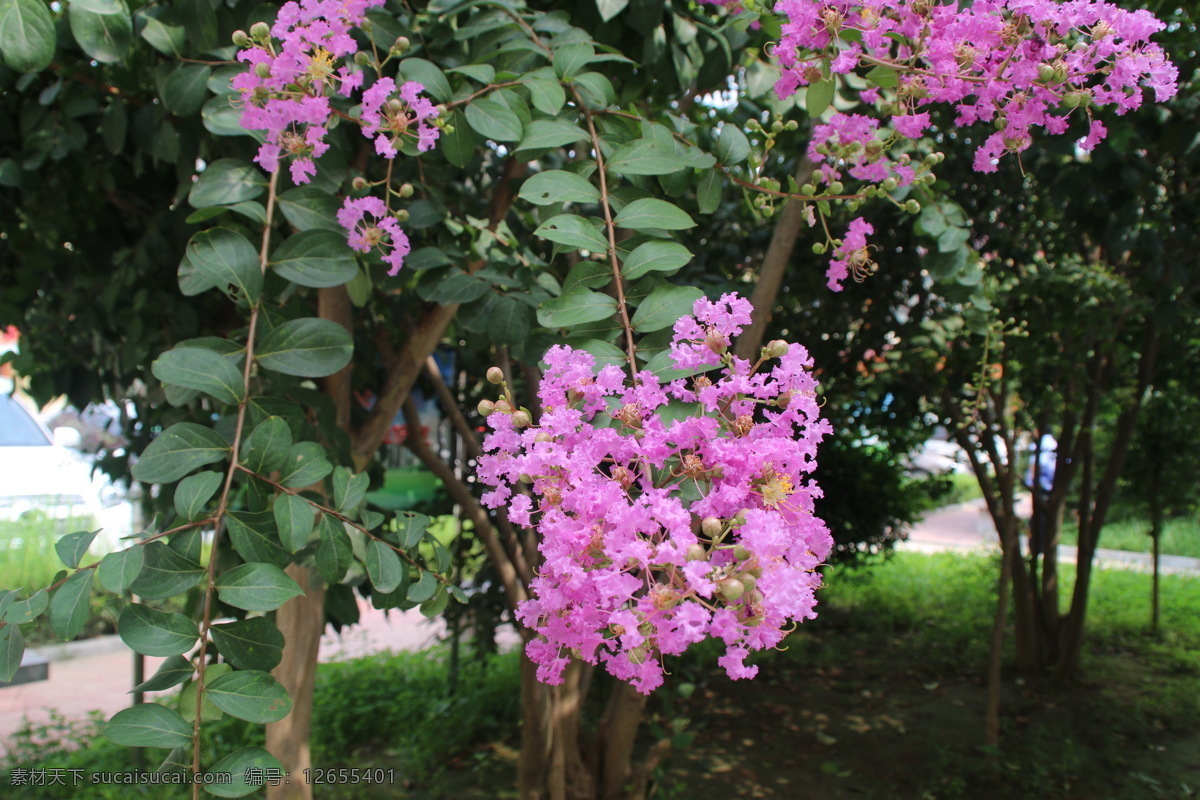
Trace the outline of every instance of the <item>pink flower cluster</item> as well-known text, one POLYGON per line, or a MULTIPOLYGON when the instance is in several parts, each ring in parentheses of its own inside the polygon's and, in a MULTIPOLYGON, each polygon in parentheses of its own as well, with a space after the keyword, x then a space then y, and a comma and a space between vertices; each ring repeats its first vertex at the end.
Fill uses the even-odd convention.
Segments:
POLYGON ((840 282, 851 276, 860 281, 868 275, 874 263, 870 257, 866 236, 874 232, 873 226, 860 217, 851 222, 847 233, 837 246, 826 274, 828 288, 833 291, 839 291, 843 288, 840 282))
POLYGON ((425 152, 432 148, 440 133, 438 127, 428 124, 428 120, 436 119, 439 113, 433 103, 419 95, 424 89, 423 84, 413 81, 405 82, 397 93, 394 82, 389 78, 381 78, 364 92, 361 106, 364 136, 374 135, 377 154, 390 159, 395 157, 397 143, 406 135, 417 135, 418 151, 425 152))
POLYGON ((402 266, 404 258, 410 251, 410 242, 395 217, 390 215, 384 202, 377 197, 368 196, 358 199, 346 198, 337 214, 337 222, 349 232, 348 243, 352 249, 365 253, 378 248, 384 261, 390 265, 388 275, 396 275, 402 266))
MULTIPOLYGON (((1058 135, 1066 130, 1071 112, 1080 108, 1090 122, 1089 134, 1078 141, 1082 150, 1094 147, 1105 135, 1104 126, 1091 118, 1091 107, 1114 107, 1119 115, 1141 106, 1144 86, 1152 89, 1158 102, 1175 95, 1178 70, 1159 47, 1148 38, 1165 26, 1146 10, 1129 11, 1097 0, 980 0, 966 5, 920 0, 779 0, 775 8, 787 17, 777 55, 783 73, 775 89, 780 97, 790 96, 798 87, 863 67, 890 67, 901 75, 890 110, 894 130, 903 137, 918 138, 930 125, 929 115, 915 109, 934 103, 955 104, 958 126, 991 121, 997 128, 976 151, 975 169, 992 173, 1002 155, 1028 149, 1036 128, 1058 135)), ((880 95, 874 88, 863 93, 863 100, 874 103, 880 95)))
POLYGON ((819 488, 807 478, 816 465, 817 444, 831 429, 820 417, 810 357, 802 346, 775 340, 754 365, 727 352, 730 341, 750 319, 750 302, 730 293, 716 302, 697 300, 693 314, 676 322, 671 352, 677 368, 701 374, 663 385, 647 370, 631 381, 612 364, 597 371, 591 354, 555 345, 544 357, 548 367, 538 390, 544 413, 537 425, 507 397, 487 409, 492 432, 486 437, 477 475, 492 488, 482 499, 490 508, 506 507, 510 521, 539 530, 541 558, 530 599, 519 608, 519 620, 540 634, 526 648, 542 682, 558 683, 571 657, 605 665, 612 674, 647 694, 663 682, 662 660, 711 635, 727 645, 719 663, 732 678, 752 677, 758 669, 743 663, 750 651, 777 646, 792 622, 812 618, 820 576, 816 571, 833 544, 825 524, 812 514, 819 488))

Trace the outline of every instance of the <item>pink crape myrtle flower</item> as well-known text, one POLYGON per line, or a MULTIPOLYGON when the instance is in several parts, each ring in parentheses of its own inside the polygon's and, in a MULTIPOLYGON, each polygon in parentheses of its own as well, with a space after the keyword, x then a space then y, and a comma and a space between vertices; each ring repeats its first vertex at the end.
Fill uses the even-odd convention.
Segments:
POLYGON ((771 341, 754 365, 729 353, 730 342, 750 320, 750 303, 734 293, 714 301, 698 299, 691 314, 676 322, 670 352, 675 366, 694 375, 664 384, 645 369, 632 378, 612 364, 599 368, 589 353, 559 345, 550 349, 538 393, 544 411, 536 424, 506 398, 493 406, 477 474, 491 489, 481 498, 487 507, 506 507, 510 521, 539 531, 542 561, 531 585, 532 597, 518 608, 518 619, 539 634, 525 649, 543 682, 558 683, 571 658, 604 665, 609 672, 647 694, 663 682, 663 660, 708 637, 721 639, 727 649, 719 664, 734 678, 753 677, 757 668, 744 663, 750 652, 776 646, 794 622, 812 618, 821 577, 816 571, 833 544, 825 524, 813 514, 813 501, 821 492, 811 479, 818 443, 831 429, 820 417, 810 357, 801 345, 771 341))
POLYGON ((874 231, 873 226, 860 217, 850 223, 847 233, 836 248, 827 270, 827 287, 833 291, 841 291, 843 287, 841 282, 851 276, 860 281, 867 275, 874 262, 870 257, 866 237, 874 231))
POLYGON ((378 248, 384 261, 389 264, 389 275, 397 274, 410 250, 409 240, 396 219, 390 215, 384 201, 373 195, 361 198, 346 198, 341 209, 337 212, 337 222, 348 231, 348 244, 354 250, 365 253, 378 248))
POLYGON ((389 78, 381 78, 363 93, 362 106, 363 134, 369 138, 374 137, 377 154, 387 158, 394 158, 397 152, 397 145, 405 136, 416 137, 418 152, 424 152, 432 148, 440 133, 439 129, 428 122, 438 117, 439 112, 432 102, 421 95, 426 88, 416 81, 408 81, 397 90, 394 82, 389 78))
MULTIPOLYGON (((919 109, 936 103, 952 105, 958 114, 956 124, 992 123, 998 129, 981 143, 973 163, 979 172, 995 171, 1002 156, 1027 150, 1039 128, 1052 135, 1066 132, 1072 113, 1090 123, 1080 148, 1088 151, 1106 136, 1106 127, 1092 119, 1096 111, 1110 108, 1119 115, 1140 107, 1147 89, 1159 103, 1176 94, 1178 71, 1151 37, 1166 26, 1146 10, 1129 11, 1102 0, 976 0, 972 3, 898 0, 778 0, 774 9, 785 17, 781 39, 774 52, 782 73, 775 90, 782 99, 815 82, 873 67, 891 68, 899 84, 889 92, 891 127, 898 137, 913 139, 924 135, 931 123, 928 113, 919 109)), ((887 177, 887 164, 876 146, 873 153, 856 156, 849 171, 854 177, 874 182, 887 177)), ((826 175, 847 163, 846 154, 835 147, 824 153, 826 175)), ((863 102, 876 103, 884 99, 876 88, 860 92, 863 102)), ((841 124, 841 144, 864 141, 841 124)))

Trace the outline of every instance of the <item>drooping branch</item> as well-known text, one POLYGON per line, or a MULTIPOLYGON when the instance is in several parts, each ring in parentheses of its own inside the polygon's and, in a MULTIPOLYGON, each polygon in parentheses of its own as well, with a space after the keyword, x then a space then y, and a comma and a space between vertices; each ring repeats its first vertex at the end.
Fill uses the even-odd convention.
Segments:
MULTIPOLYGON (((734 352, 735 356, 754 362, 762 345, 767 327, 797 240, 806 223, 805 202, 789 198, 780 212, 751 297, 752 311, 751 324, 745 328, 735 343, 734 352)), ((816 165, 805 156, 800 162, 795 175, 796 182, 800 185, 807 183, 816 165)))

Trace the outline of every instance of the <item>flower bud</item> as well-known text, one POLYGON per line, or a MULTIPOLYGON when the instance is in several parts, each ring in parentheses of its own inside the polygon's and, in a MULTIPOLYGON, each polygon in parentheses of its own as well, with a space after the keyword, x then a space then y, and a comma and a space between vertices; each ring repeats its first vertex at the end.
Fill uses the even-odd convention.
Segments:
POLYGON ((908 213, 913 214, 919 213, 921 209, 920 203, 914 199, 909 199, 905 204, 905 209, 908 213))
POLYGON ((790 390, 784 392, 777 397, 775 402, 776 406, 782 409, 788 408, 792 400, 795 395, 795 391, 790 390))
POLYGON ((754 591, 757 584, 757 579, 753 574, 745 573, 739 577, 745 587, 746 591, 754 591))
POLYGON ((488 382, 497 385, 501 384, 504 379, 503 371, 499 367, 493 366, 488 369, 486 375, 488 382))
POLYGON ((270 27, 265 21, 260 21, 253 24, 250 29, 249 34, 253 40, 262 42, 267 40, 270 35, 270 27))
POLYGON ((392 98, 386 102, 386 107, 393 115, 403 112, 406 108, 406 104, 401 100, 397 98, 392 98))
POLYGON ((881 185, 883 190, 887 192, 891 192, 898 188, 898 183, 897 179, 893 177, 886 178, 881 185))
POLYGON ((251 40, 247 33, 242 30, 237 30, 233 32, 231 39, 234 45, 240 48, 244 48, 250 46, 251 40))
POLYGON ((356 176, 352 182, 352 189, 355 191, 362 191, 368 187, 368 183, 365 178, 361 176, 356 176))
POLYGON ((361 66, 366 66, 370 64, 371 60, 371 54, 365 51, 360 51, 355 54, 354 59, 355 63, 361 66))
POLYGON ((544 431, 539 431, 534 438, 534 443, 547 443, 552 441, 553 437, 548 433, 544 431))
POLYGON ((815 242, 812 246, 812 252, 816 255, 823 255, 827 251, 827 247, 826 243, 822 242, 815 242))
POLYGON ((403 198, 409 198, 413 196, 414 192, 414 187, 409 183, 404 183, 399 187, 398 194, 403 198))
POLYGON ((796 120, 788 120, 785 125, 785 129, 789 131, 794 131, 798 130, 799 124, 796 120))
POLYGON ((742 544, 737 544, 733 549, 733 554, 738 561, 744 561, 751 556, 751 551, 742 544))
POLYGON ((741 580, 734 578, 728 578, 721 581, 718 585, 718 589, 723 597, 730 602, 734 602, 741 598, 747 589, 741 580))
POLYGON ((513 409, 509 403, 505 398, 502 398, 493 404, 494 408, 494 411, 501 413, 512 413, 513 409))
POLYGON ((1043 82, 1052 82, 1055 74, 1055 69, 1051 64, 1043 63, 1038 66, 1038 79, 1043 82))
POLYGON ((769 342, 766 346, 768 353, 768 357, 775 358, 780 358, 786 355, 789 350, 789 345, 785 340, 777 339, 769 342))
POLYGON ((688 547, 686 557, 688 561, 702 561, 707 559, 708 554, 705 548, 699 544, 694 544, 688 547))
POLYGON ((404 36, 400 36, 394 42, 390 49, 391 52, 397 54, 401 54, 408 50, 411 46, 410 40, 404 36))
POLYGON ((715 539, 722 532, 723 524, 719 518, 712 516, 708 516, 703 519, 701 523, 701 531, 710 539, 715 539))
POLYGON ((266 63, 261 62, 256 64, 254 68, 255 75, 261 79, 266 79, 270 77, 270 66, 266 63))
POLYGON ((405 209, 400 209, 394 212, 393 211, 393 216, 400 222, 404 222, 408 220, 410 216, 410 212, 405 209))
POLYGON ((777 120, 771 124, 771 132, 777 134, 784 130, 784 122, 777 120))
POLYGON ((477 409, 479 414, 485 417, 489 416, 496 411, 495 405, 491 400, 484 399, 479 402, 477 409))
POLYGON ((532 418, 528 411, 522 409, 513 414, 512 419, 514 427, 519 428, 525 428, 532 424, 532 418))
POLYGON ((520 482, 528 485, 533 483, 533 478, 529 475, 523 473, 519 475, 519 480, 520 482))
POLYGON ((829 185, 829 193, 836 195, 841 195, 844 191, 844 184, 840 181, 835 181, 829 185))

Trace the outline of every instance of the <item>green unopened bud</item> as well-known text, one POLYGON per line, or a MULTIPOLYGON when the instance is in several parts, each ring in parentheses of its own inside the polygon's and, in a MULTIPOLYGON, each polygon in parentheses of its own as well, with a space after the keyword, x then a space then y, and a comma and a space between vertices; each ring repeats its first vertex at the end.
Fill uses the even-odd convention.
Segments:
POLYGON ((410 183, 406 183, 399 186, 398 194, 403 198, 409 198, 413 196, 414 192, 414 188, 410 183))
POLYGON ((406 36, 401 36, 396 39, 391 48, 391 52, 397 54, 401 54, 407 51, 412 46, 410 41, 406 36))
POLYGON ((494 366, 487 369, 486 378, 490 383, 497 385, 501 384, 504 379, 503 371, 498 367, 494 366))
POLYGON ((790 390, 784 392, 777 397, 775 401, 776 406, 782 409, 788 408, 795 395, 794 391, 790 390))
POLYGON ((789 131, 794 131, 798 130, 799 125, 796 120, 788 120, 785 125, 785 129, 789 131))
POLYGON ((248 47, 251 43, 251 39, 245 31, 241 30, 235 30, 232 35, 231 38, 234 45, 240 48, 248 47))
POLYGON ((493 404, 494 410, 500 413, 512 413, 513 410, 507 399, 501 398, 493 404))
POLYGON ((741 580, 734 578, 729 578, 721 581, 718 585, 718 588, 723 597, 730 602, 734 602, 741 598, 747 589, 741 580))
POLYGON ((1055 84, 1064 82, 1067 78, 1067 69, 1064 63, 1059 63, 1055 65, 1052 80, 1055 84))
POLYGON ((883 181, 881 188, 887 192, 891 192, 898 188, 898 183, 897 179, 893 177, 889 177, 883 181))
POLYGON ((816 255, 822 255, 826 253, 827 247, 826 243, 822 242, 817 242, 812 245, 812 252, 816 255))
POLYGON ((707 551, 701 544, 693 544, 687 549, 686 559, 689 561, 702 561, 707 559, 707 551))
POLYGON ((835 181, 829 185, 829 192, 834 195, 841 195, 844 191, 844 184, 840 181, 835 181))
POLYGON ((916 214, 920 212, 921 206, 917 200, 913 199, 909 199, 905 204, 904 207, 907 212, 911 214, 916 214))
POLYGON ((516 412, 512 415, 512 421, 515 428, 525 428, 532 424, 532 419, 530 413, 523 409, 516 412))
POLYGON ((355 63, 361 66, 366 66, 370 64, 371 60, 371 54, 365 51, 360 51, 355 54, 354 59, 355 63))
POLYGON ((547 443, 552 441, 553 437, 548 433, 544 431, 540 431, 535 435, 534 440, 535 443, 547 443))
POLYGON ((400 209, 394 212, 393 211, 393 216, 400 222, 404 222, 408 220, 410 216, 409 210, 404 209, 400 209))
POLYGON ((394 114, 398 114, 406 110, 406 105, 403 101, 397 98, 389 99, 386 104, 387 109, 394 114))
POLYGON ((256 64, 254 68, 255 75, 261 79, 266 79, 270 77, 270 65, 261 62, 256 64))
POLYGON ((352 187, 354 191, 362 191, 367 188, 369 184, 365 178, 361 176, 357 176, 352 181, 352 187))
POLYGON ((745 573, 739 577, 745 587, 746 591, 754 591, 757 584, 757 579, 753 574, 745 573))
POLYGON ((1051 64, 1043 63, 1038 66, 1038 79, 1043 82, 1052 82, 1055 73, 1055 69, 1051 64))
POLYGON ((747 516, 747 509, 742 509, 736 514, 732 520, 735 526, 740 526, 745 524, 747 516))
POLYGON ((744 561, 751 556, 751 551, 743 545, 739 544, 733 548, 734 557, 739 561, 744 561))
POLYGON ((716 517, 710 516, 704 518, 701 523, 701 531, 710 539, 714 539, 721 534, 723 525, 720 519, 716 517))
POLYGON ((789 345, 786 341, 777 339, 769 342, 766 346, 768 357, 775 358, 780 358, 787 354, 789 349, 789 345))
POLYGON ((777 120, 772 123, 771 129, 772 133, 778 134, 784 130, 784 122, 777 120))
POLYGON ((776 209, 773 205, 768 205, 761 208, 761 213, 764 217, 769 218, 773 217, 775 213, 776 209))
POLYGON ((484 399, 479 402, 477 409, 479 414, 485 417, 489 416, 497 410, 495 405, 491 400, 484 399))
POLYGON ((519 481, 525 484, 532 484, 533 480, 532 476, 523 473, 519 475, 519 481))
POLYGON ((926 155, 923 161, 924 165, 929 166, 935 166, 939 161, 937 153, 931 153, 926 155))
POLYGON ((800 188, 800 193, 804 195, 811 196, 815 195, 817 191, 816 186, 810 183, 806 183, 800 188))
POLYGON ((253 24, 250 29, 249 34, 254 41, 264 42, 270 37, 270 27, 264 20, 253 24))
POLYGON ((1064 93, 1062 100, 1064 105, 1069 108, 1074 108, 1086 105, 1084 92, 1080 91, 1072 91, 1064 93))

